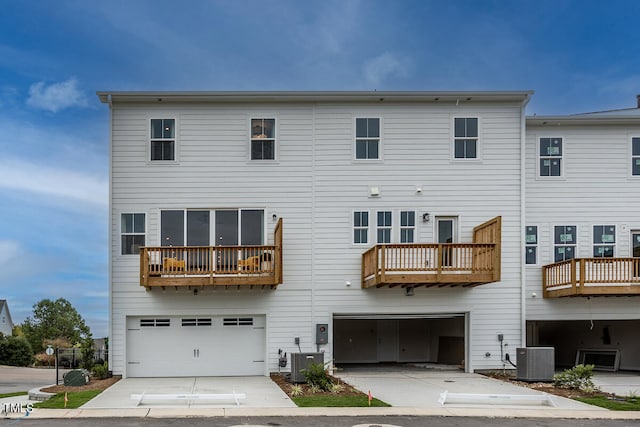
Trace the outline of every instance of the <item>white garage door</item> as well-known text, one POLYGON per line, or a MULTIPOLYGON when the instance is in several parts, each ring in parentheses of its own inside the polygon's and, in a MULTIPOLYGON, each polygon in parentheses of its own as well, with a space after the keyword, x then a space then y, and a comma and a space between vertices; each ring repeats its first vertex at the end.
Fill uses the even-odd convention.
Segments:
POLYGON ((127 322, 127 377, 227 376, 265 375, 265 316, 182 316, 128 317, 127 322))

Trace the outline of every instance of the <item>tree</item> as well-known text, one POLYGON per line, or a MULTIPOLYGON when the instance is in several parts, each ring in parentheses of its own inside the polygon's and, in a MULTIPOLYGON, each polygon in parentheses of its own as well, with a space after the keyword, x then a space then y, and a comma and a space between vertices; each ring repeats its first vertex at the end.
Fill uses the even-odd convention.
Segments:
POLYGON ((0 365, 19 366, 27 366, 33 363, 33 356, 31 347, 28 342, 24 337, 4 336, 0 332, 0 365))
POLYGON ((35 353, 45 350, 44 341, 46 339, 53 340, 59 338, 65 339, 72 343, 79 343, 86 339, 90 339, 91 335, 90 328, 85 324, 84 320, 68 300, 61 298, 54 301, 48 299, 44 299, 33 305, 33 318, 29 317, 22 323, 22 330, 35 353))

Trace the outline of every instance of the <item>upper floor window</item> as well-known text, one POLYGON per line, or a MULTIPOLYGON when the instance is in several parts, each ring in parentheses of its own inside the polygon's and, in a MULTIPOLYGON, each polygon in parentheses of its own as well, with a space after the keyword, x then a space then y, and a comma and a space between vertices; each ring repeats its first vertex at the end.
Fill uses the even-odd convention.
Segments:
POLYGON ((367 244, 368 242, 369 213, 366 211, 355 211, 353 219, 353 230, 354 234, 353 243, 356 244, 367 244))
POLYGON ((478 118, 459 118, 454 118, 454 158, 459 159, 477 159, 478 143, 478 118))
POLYGON ((154 161, 163 160, 167 160, 171 161, 175 160, 175 119, 151 119, 150 146, 150 160, 154 161))
POLYGON ((633 137, 632 140, 632 176, 640 176, 640 137, 633 137))
POLYGON ((413 243, 415 240, 415 211, 400 211, 400 243, 413 243))
POLYGON ((123 213, 121 216, 121 255, 139 254, 139 248, 145 245, 146 236, 145 231, 145 213, 123 213))
POLYGON ((541 177, 562 176, 563 141, 562 138, 553 137, 551 138, 540 138, 539 167, 539 173, 541 177))
POLYGON ((537 226, 527 226, 525 236, 526 236, 525 249, 525 263, 529 265, 533 265, 537 264, 537 258, 538 236, 538 230, 537 226))
POLYGON ((595 225, 593 228, 593 257, 614 257, 615 239, 615 225, 595 225))
POLYGON ((575 258, 577 233, 576 226, 554 226, 554 262, 558 262, 568 260, 575 258))
POLYGON ((377 243, 391 243, 392 219, 392 211, 378 211, 377 214, 377 243))
POLYGON ((251 160, 275 160, 275 143, 276 139, 275 132, 275 119, 269 119, 260 118, 256 119, 251 119, 251 160))
POLYGON ((379 159, 380 143, 380 118, 356 118, 355 159, 379 159))

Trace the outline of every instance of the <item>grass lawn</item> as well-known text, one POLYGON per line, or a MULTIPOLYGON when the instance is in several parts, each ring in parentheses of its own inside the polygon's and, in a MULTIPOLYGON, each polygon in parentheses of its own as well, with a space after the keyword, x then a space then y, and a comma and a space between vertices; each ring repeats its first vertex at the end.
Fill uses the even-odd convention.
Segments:
POLYGON ((0 394, 0 398, 5 398, 17 396, 20 396, 28 394, 27 390, 22 392, 15 392, 0 394))
MULTIPOLYGON (((305 396, 293 397, 291 398, 296 405, 300 407, 368 407, 368 396, 327 396, 319 395, 317 396, 305 396)), ((371 407, 389 407, 390 405, 377 399, 373 398, 371 402, 371 407)))
POLYGON ((588 404, 597 406, 616 411, 640 411, 640 398, 634 397, 623 397, 612 399, 605 396, 597 396, 595 397, 584 397, 576 398, 574 399, 588 404))
MULTIPOLYGON (((66 408, 70 409, 77 408, 84 404, 102 392, 104 390, 87 390, 89 391, 71 392, 67 392, 68 400, 66 408)), ((40 403, 35 404, 34 407, 52 409, 61 409, 65 408, 65 393, 59 393, 49 399, 40 403)))

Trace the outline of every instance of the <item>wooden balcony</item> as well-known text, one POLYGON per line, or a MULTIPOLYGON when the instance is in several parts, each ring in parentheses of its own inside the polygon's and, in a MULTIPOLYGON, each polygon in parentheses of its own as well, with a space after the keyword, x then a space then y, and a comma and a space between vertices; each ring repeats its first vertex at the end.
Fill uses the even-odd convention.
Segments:
POLYGON ((551 298, 571 296, 619 296, 640 295, 640 258, 578 258, 543 266, 542 270, 543 290, 543 298, 551 298))
POLYGON ((248 287, 273 288, 282 283, 282 219, 280 219, 274 229, 274 245, 244 246, 176 246, 146 247, 140 248, 140 284, 148 290, 154 287, 185 287, 232 286, 240 288, 248 287))
POLYGON ((366 251, 362 256, 362 288, 407 286, 470 287, 500 281, 501 217, 497 217, 474 228, 474 243, 412 244, 379 244, 366 251))

